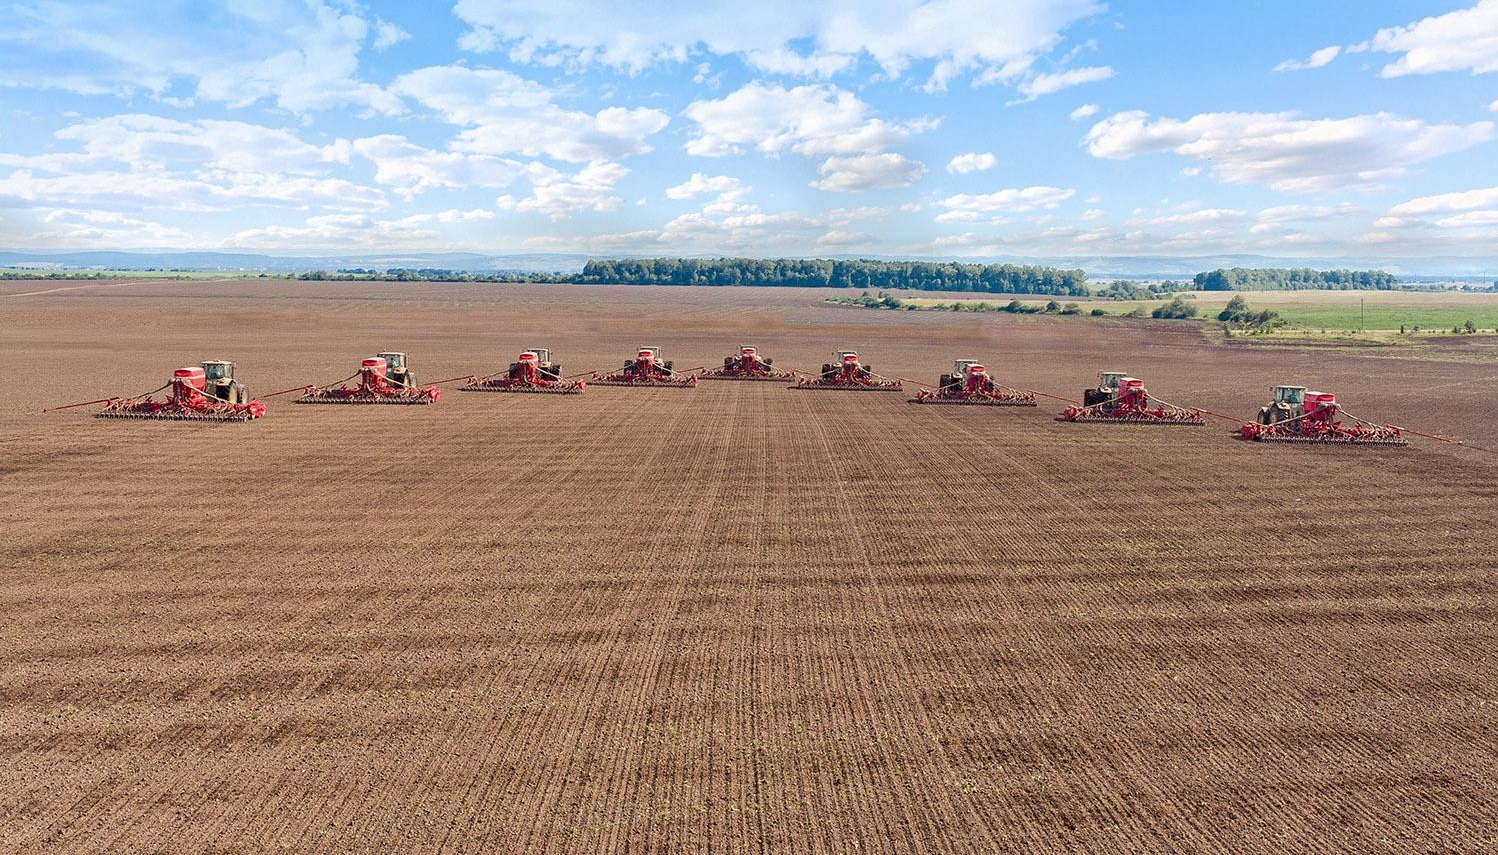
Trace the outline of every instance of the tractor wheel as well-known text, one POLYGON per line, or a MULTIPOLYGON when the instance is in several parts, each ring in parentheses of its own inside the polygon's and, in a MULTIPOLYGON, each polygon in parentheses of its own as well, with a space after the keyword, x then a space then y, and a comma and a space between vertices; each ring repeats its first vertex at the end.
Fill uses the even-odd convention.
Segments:
POLYGON ((725 357, 723 361, 725 371, 726 370, 731 370, 733 367, 735 361, 733 357, 725 357))
POLYGON ((246 384, 240 383, 238 386, 239 403, 244 404, 252 400, 249 394, 246 384))
POLYGON ((828 375, 832 373, 832 368, 830 364, 823 364, 821 367, 821 374, 824 376, 828 375))
POLYGON ((404 371, 400 377, 400 384, 403 388, 410 389, 417 387, 417 380, 414 372, 404 371))
POLYGON ((1083 395, 1083 403, 1084 407, 1090 407, 1103 402, 1105 398, 1104 394, 1098 389, 1086 389, 1083 395))
POLYGON ((1259 414, 1259 424, 1267 426, 1272 423, 1272 419, 1269 407, 1262 407, 1259 414))
POLYGON ((766 358, 761 360, 766 367, 773 366, 773 358, 766 358))
POLYGON ((665 371, 670 374, 673 370, 673 361, 666 361, 664 364, 665 371))

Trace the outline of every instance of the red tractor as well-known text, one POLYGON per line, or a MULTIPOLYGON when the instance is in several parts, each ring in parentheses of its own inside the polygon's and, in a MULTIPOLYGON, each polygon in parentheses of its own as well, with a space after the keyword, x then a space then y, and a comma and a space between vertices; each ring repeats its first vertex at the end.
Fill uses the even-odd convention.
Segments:
POLYGON ((168 384, 156 392, 167 390, 167 397, 159 402, 154 397, 155 391, 139 398, 109 398, 69 406, 104 403, 106 407, 96 416, 108 418, 155 419, 203 421, 246 421, 262 417, 267 409, 263 403, 250 397, 245 384, 235 379, 235 363, 226 361, 214 360, 175 370, 168 384))
POLYGON ((773 359, 760 356, 757 347, 750 345, 740 345, 737 356, 728 356, 723 359, 723 368, 710 370, 700 374, 702 380, 791 381, 797 376, 792 372, 773 367, 773 359))
POLYGON ((561 377, 561 364, 553 360, 551 350, 544 348, 531 348, 519 354, 517 360, 511 363, 505 373, 482 377, 470 377, 460 391, 481 391, 527 393, 578 394, 586 390, 587 384, 581 380, 561 377))
POLYGON ((1143 380, 1116 371, 1100 372, 1098 387, 1084 391, 1082 406, 1068 406, 1061 416, 1064 421, 1081 422, 1116 422, 1144 424, 1200 426, 1206 423, 1201 410, 1177 406, 1149 396, 1143 380))
POLYGON ((794 389, 853 391, 881 391, 902 392, 900 379, 886 378, 872 372, 871 366, 861 363, 856 351, 835 351, 833 362, 822 365, 821 373, 818 377, 799 376, 794 389))
POLYGON ((363 359, 357 374, 347 379, 357 379, 357 386, 348 386, 345 381, 335 385, 305 387, 303 395, 293 402, 300 404, 366 404, 421 405, 435 403, 440 399, 441 391, 436 386, 418 387, 414 373, 409 370, 407 356, 404 352, 383 352, 374 357, 363 359))
POLYGON ((928 404, 951 404, 1001 406, 1037 406, 1035 392, 1008 388, 995 383, 983 365, 973 359, 957 359, 951 373, 942 375, 935 390, 921 388, 910 402, 928 404))
POLYGON ((1245 423, 1240 430, 1246 439, 1275 442, 1328 442, 1397 445, 1406 445, 1401 428, 1373 423, 1351 416, 1340 410, 1333 393, 1309 391, 1304 386, 1276 386, 1272 403, 1260 409, 1256 423, 1245 423))
POLYGON ((626 386, 649 386, 683 388, 695 388, 699 382, 695 373, 674 373, 672 361, 661 360, 661 348, 657 346, 639 347, 635 359, 625 360, 622 371, 610 373, 593 372, 592 382, 597 385, 626 386))

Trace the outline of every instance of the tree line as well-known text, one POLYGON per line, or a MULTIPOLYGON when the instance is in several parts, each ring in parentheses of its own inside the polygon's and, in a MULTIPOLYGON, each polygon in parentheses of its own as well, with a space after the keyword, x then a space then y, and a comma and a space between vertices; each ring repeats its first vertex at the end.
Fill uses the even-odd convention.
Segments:
POLYGON ((1401 286, 1394 275, 1381 270, 1367 270, 1363 271, 1343 270, 1320 271, 1307 268, 1290 269, 1284 268, 1220 268, 1215 270, 1197 274, 1193 280, 1194 290, 1209 291, 1325 290, 1396 290, 1401 286))
POLYGON ((678 285, 848 288, 1065 295, 1085 296, 1088 292, 1085 273, 1078 269, 1069 270, 1031 265, 855 260, 718 258, 712 259, 660 258, 589 261, 571 281, 586 284, 678 285))

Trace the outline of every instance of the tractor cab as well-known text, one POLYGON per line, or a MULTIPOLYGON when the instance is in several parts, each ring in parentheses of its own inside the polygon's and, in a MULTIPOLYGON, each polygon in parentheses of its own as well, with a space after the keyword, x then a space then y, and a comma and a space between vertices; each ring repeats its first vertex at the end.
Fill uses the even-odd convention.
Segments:
POLYGON ((1112 393, 1120 389, 1123 383, 1128 377, 1127 372, 1111 371, 1104 371, 1099 374, 1098 390, 1107 393, 1112 393))
POLYGON ((858 362, 858 356, 856 351, 839 351, 835 352, 834 360, 836 364, 854 363, 858 362))
POLYGON ((201 366, 206 380, 210 382, 225 380, 233 381, 235 365, 233 362, 215 360, 202 362, 201 366))
POLYGON ((983 367, 978 360, 970 359, 957 359, 954 363, 953 376, 966 376, 968 372, 971 368, 976 367, 981 370, 983 367))
POLYGON ((1298 407, 1303 405, 1307 387, 1295 386, 1282 386, 1274 387, 1274 403, 1298 407))
POLYGON ((527 348, 527 352, 535 354, 537 361, 542 365, 549 365, 552 361, 552 354, 550 350, 546 348, 532 347, 534 348, 527 348))
POLYGON ((250 400, 245 384, 235 381, 235 363, 221 360, 210 360, 201 363, 207 394, 220 401, 232 404, 241 404, 250 400))
POLYGON ((750 345, 741 345, 739 348, 739 355, 741 359, 758 359, 757 347, 750 345))
POLYGON ((383 352, 376 354, 377 358, 385 360, 386 365, 390 373, 398 373, 406 370, 406 354, 402 352, 383 352))

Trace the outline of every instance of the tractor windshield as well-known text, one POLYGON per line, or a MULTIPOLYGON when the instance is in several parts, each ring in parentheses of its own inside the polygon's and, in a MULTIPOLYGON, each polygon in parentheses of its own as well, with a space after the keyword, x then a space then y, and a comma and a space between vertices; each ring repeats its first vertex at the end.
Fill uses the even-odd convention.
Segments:
POLYGON ((399 353, 385 353, 378 355, 385 359, 389 368, 393 370, 397 370, 404 367, 404 355, 399 353))
POLYGON ((228 367, 228 363, 216 362, 207 362, 202 365, 206 379, 212 380, 225 379, 229 374, 228 367))
POLYGON ((1303 404, 1304 389, 1299 387, 1278 387, 1276 399, 1278 403, 1297 404, 1303 404))

